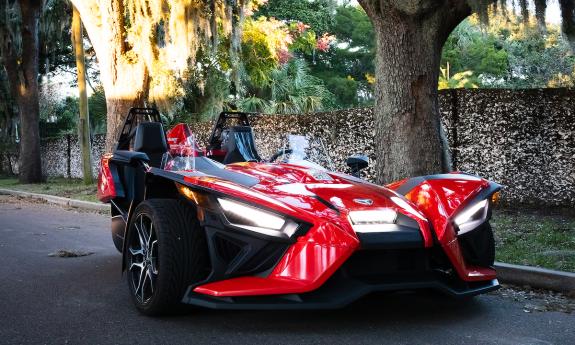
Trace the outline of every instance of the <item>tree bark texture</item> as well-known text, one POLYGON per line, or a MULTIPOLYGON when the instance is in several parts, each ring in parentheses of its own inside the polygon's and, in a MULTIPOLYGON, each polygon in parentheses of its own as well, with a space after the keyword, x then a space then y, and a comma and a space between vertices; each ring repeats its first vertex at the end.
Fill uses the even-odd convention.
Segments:
POLYGON ((111 152, 114 148, 120 130, 130 108, 144 106, 148 97, 149 85, 148 71, 144 61, 136 56, 125 54, 128 48, 125 43, 126 34, 125 30, 123 0, 72 0, 73 5, 78 9, 87 33, 95 50, 100 69, 100 76, 106 95, 107 118, 106 151, 111 152))
POLYGON ((83 180, 86 185, 93 183, 92 164, 90 136, 89 114, 87 93, 86 86, 86 72, 83 39, 83 32, 82 25, 79 13, 74 6, 72 20, 72 40, 77 68, 77 72, 79 95, 79 110, 78 137, 81 148, 83 176, 83 180))
POLYGON ((360 3, 370 18, 374 26, 377 46, 376 61, 375 105, 374 109, 375 123, 377 182, 382 184, 408 177, 438 173, 449 170, 449 163, 446 140, 442 140, 442 133, 438 106, 437 89, 442 47, 450 32, 466 17, 471 13, 471 9, 464 0, 427 1, 361 0, 360 3))
POLYGON ((16 51, 14 40, 9 34, 4 37, 2 50, 4 63, 9 82, 12 95, 16 101, 21 125, 19 175, 19 182, 24 183, 38 183, 43 181, 41 158, 39 127, 38 67, 39 59, 38 24, 43 2, 31 0, 19 0, 21 19, 20 31, 21 39, 21 52, 16 51))

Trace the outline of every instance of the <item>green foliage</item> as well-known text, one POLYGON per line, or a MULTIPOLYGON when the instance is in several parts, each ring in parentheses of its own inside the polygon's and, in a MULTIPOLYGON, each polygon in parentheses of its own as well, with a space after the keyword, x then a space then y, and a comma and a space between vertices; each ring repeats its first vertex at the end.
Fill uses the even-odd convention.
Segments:
POLYGON ((306 113, 320 111, 330 107, 333 96, 326 88, 321 80, 311 74, 305 60, 294 58, 271 73, 271 79, 269 88, 261 91, 269 97, 259 97, 253 94, 241 100, 239 106, 241 110, 248 111, 254 111, 267 113, 288 114, 306 113))
POLYGON ((269 84, 272 71, 279 65, 282 54, 287 54, 288 50, 288 45, 291 41, 291 37, 287 27, 282 22, 264 17, 259 17, 257 20, 247 19, 244 24, 242 42, 242 55, 243 63, 250 85, 257 87, 264 87, 269 84))
POLYGON ((0 178, 0 188, 5 188, 22 191, 59 196, 73 199, 97 202, 98 200, 96 196, 97 188, 96 184, 85 185, 81 179, 72 179, 57 177, 49 177, 44 183, 22 184, 15 178, 0 178))
POLYGON ((566 215, 549 215, 525 212, 517 212, 496 210, 491 221, 496 239, 496 260, 504 262, 524 265, 537 266, 552 269, 575 272, 575 217, 566 215))
POLYGON ((292 1, 270 0, 268 4, 260 9, 259 14, 273 16, 279 19, 291 22, 293 27, 299 22, 310 25, 310 29, 295 39, 290 49, 293 54, 307 61, 312 75, 322 79, 324 83, 333 94, 333 106, 337 108, 344 108, 362 105, 368 105, 372 103, 372 86, 365 76, 374 74, 375 47, 373 26, 365 12, 361 7, 348 5, 335 6, 336 1, 310 1, 304 0, 292 1), (321 52, 316 49, 318 35, 313 33, 329 33, 336 36, 336 42, 327 52, 321 52), (321 21, 315 20, 322 17, 321 21))
POLYGON ((312 73, 322 79, 335 96, 335 108, 345 108, 372 104, 372 86, 366 75, 374 75, 375 48, 374 33, 372 24, 365 12, 360 6, 338 6, 334 16, 335 24, 332 31, 337 38, 337 45, 328 51, 317 56, 312 67, 312 73))
MULTIPOLYGON (((40 98, 40 137, 45 138, 56 137, 68 134, 77 134, 77 122, 79 114, 79 102, 77 97, 67 97, 63 99, 58 95, 49 90, 42 90, 40 98)), ((100 85, 95 88, 94 92, 88 99, 89 111, 91 130, 91 134, 100 134, 106 132, 106 102, 103 87, 100 85)))
MULTIPOLYGON (((169 121, 174 123, 183 122, 195 122, 210 119, 226 108, 225 100, 230 96, 230 89, 229 66, 225 65, 221 60, 212 56, 204 49, 197 54, 197 63, 189 66, 184 75, 184 80, 183 84, 184 94, 179 110, 175 112, 169 121)), ((221 50, 218 54, 220 57, 225 56, 225 51, 221 50)))
POLYGON ((307 30, 298 36, 290 46, 290 50, 301 53, 307 55, 313 54, 317 44, 316 33, 312 30, 307 30))
MULTIPOLYGON (((40 73, 44 75, 49 71, 53 71, 58 68, 63 66, 70 67, 74 66, 74 62, 72 49, 70 32, 71 28, 71 5, 68 0, 46 0, 39 23, 39 48, 40 73)), ((87 59, 87 63, 90 64, 90 59, 87 59)))
POLYGON ((455 29, 449 37, 443 49, 442 60, 442 66, 450 65, 451 72, 454 75, 472 70, 474 76, 468 75, 474 84, 480 83, 477 77, 483 75, 492 78, 501 78, 505 76, 509 68, 507 52, 503 48, 495 35, 484 33, 478 25, 474 25, 467 19, 455 29))
POLYGON ((102 85, 95 86, 95 88, 93 93, 88 99, 89 114, 92 134, 101 134, 106 132, 106 122, 107 112, 105 94, 102 85))
POLYGON ((572 87, 575 80, 575 58, 573 55, 568 43, 562 39, 558 29, 548 28, 548 35, 542 35, 538 31, 532 30, 524 36, 518 37, 512 40, 507 44, 506 48, 509 52, 509 60, 512 67, 506 81, 506 86, 514 88, 533 88, 556 87, 572 87))
POLYGON ((334 94, 336 104, 339 106, 354 105, 358 104, 358 94, 360 83, 351 77, 347 77, 335 76, 328 73, 326 74, 318 75, 324 81, 326 86, 328 90, 334 94))
POLYGON ((316 0, 312 1, 306 0, 269 0, 266 4, 260 7, 257 12, 256 16, 272 17, 288 21, 301 22, 309 25, 320 35, 324 33, 332 32, 334 24, 334 15, 337 1, 333 0, 316 0))
POLYGON ((477 88, 477 85, 472 82, 470 78, 474 75, 472 71, 467 71, 459 72, 451 76, 449 70, 449 65, 445 68, 440 68, 440 74, 438 84, 438 89, 440 90, 444 89, 463 88, 477 88))
POLYGON ((76 134, 76 126, 79 110, 78 99, 74 97, 67 97, 63 100, 48 100, 40 103, 40 136, 43 138, 55 137, 67 134, 76 134))
POLYGON ((340 6, 336 8, 335 21, 335 25, 333 28, 332 33, 336 35, 339 41, 348 43, 353 47, 357 47, 369 51, 375 47, 375 36, 372 24, 365 12, 361 7, 355 6, 340 6))
POLYGON ((563 39, 559 27, 548 23, 546 30, 542 31, 534 21, 525 23, 521 18, 509 14, 505 17, 501 15, 492 15, 488 26, 482 26, 476 18, 470 18, 461 23, 449 37, 443 49, 442 60, 442 67, 450 63, 452 75, 472 70, 473 75, 466 76, 471 84, 486 88, 494 87, 503 88, 533 88, 556 87, 570 87, 574 85, 575 75, 574 76, 575 59, 567 41, 563 39))

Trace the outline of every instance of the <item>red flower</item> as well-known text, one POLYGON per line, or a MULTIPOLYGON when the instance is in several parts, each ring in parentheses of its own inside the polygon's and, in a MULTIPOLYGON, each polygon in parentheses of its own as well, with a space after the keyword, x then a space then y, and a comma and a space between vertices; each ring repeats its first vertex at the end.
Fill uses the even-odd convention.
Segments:
POLYGON ((329 50, 331 43, 335 41, 336 37, 327 33, 325 33, 320 37, 318 38, 316 43, 316 47, 319 51, 326 52, 329 50))

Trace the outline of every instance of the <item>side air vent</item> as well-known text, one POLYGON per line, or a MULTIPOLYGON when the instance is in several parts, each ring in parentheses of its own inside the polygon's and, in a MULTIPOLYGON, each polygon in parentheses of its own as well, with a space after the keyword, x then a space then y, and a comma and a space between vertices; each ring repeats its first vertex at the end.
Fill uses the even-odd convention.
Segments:
POLYGON ((217 234, 214 239, 214 243, 217 254, 219 258, 223 261, 228 264, 232 262, 238 255, 242 249, 242 245, 222 236, 217 234))

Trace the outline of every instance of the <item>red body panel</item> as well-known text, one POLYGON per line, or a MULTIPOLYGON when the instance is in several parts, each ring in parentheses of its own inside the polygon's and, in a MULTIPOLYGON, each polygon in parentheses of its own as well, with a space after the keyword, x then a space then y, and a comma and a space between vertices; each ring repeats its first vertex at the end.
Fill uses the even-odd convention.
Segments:
MULTIPOLYGON (((424 239, 424 247, 433 246, 431 228, 435 229, 435 235, 462 279, 466 281, 488 280, 496 277, 493 269, 467 266, 463 260, 451 222, 451 216, 468 200, 489 184, 486 180, 470 178, 464 180, 454 179, 439 179, 425 182, 415 187, 404 199, 414 210, 397 205, 391 198, 402 197, 390 189, 373 185, 357 183, 343 178, 336 174, 330 174, 330 179, 317 179, 309 168, 285 164, 249 163, 228 164, 227 169, 259 177, 260 183, 249 189, 227 181, 204 177, 185 177, 186 181, 205 186, 305 221, 313 225, 306 235, 302 236, 291 246, 268 277, 242 277, 209 283, 195 288, 194 292, 215 296, 240 296, 303 293, 317 289, 360 247, 359 241, 347 218, 349 210, 373 209, 378 207, 393 208, 418 222, 424 239), (370 198, 374 204, 367 206, 354 203, 355 198, 370 198), (318 200, 314 195, 332 203, 339 210, 339 214, 318 200)), ((400 187, 406 181, 401 181, 393 186, 400 187)))
POLYGON ((174 127, 166 133, 167 139, 169 146, 170 154, 175 155, 195 156, 199 156, 203 154, 202 150, 199 147, 193 137, 192 133, 187 124, 180 123, 174 127))
POLYGON ((318 288, 340 267, 359 246, 359 241, 351 229, 343 229, 331 223, 326 222, 315 227, 304 236, 300 237, 297 242, 290 247, 279 263, 268 277, 264 278, 258 277, 243 277, 220 281, 196 287, 195 292, 221 297, 299 293, 309 292, 318 288))
POLYGON ((114 183, 114 179, 111 171, 109 165, 109 159, 113 156, 110 154, 106 154, 102 156, 100 168, 98 176, 97 193, 97 198, 102 202, 106 203, 115 198, 117 194, 116 193, 116 189, 114 183))
MULTIPOLYGON (((496 273, 494 269, 467 265, 464 260, 460 250, 452 220, 453 215, 475 196, 490 185, 487 180, 466 175, 458 175, 462 177, 458 179, 454 172, 453 178, 427 180, 414 187, 410 192, 405 195, 431 222, 438 241, 447 255, 461 279, 465 281, 473 281, 495 279, 496 273)), ((399 188, 404 182, 387 186, 395 189, 399 188)))

